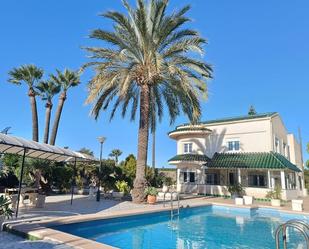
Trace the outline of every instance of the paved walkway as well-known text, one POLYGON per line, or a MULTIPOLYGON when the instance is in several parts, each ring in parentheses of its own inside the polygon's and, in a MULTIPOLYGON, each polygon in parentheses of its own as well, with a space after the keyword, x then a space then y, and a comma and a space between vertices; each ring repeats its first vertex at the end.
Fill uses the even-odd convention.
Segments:
MULTIPOLYGON (((207 203, 227 204, 234 204, 234 200, 230 199, 226 199, 219 197, 213 197, 203 200, 207 203)), ((292 211, 292 208, 291 201, 290 201, 286 203, 283 203, 281 207, 277 208, 276 206, 277 209, 288 211, 292 211)), ((303 204, 304 212, 309 213, 309 196, 303 198, 303 204)), ((265 207, 271 207, 271 203, 269 202, 254 201, 254 206, 265 207)))
POLYGON ((0 232, 0 248, 3 249, 70 249, 72 248, 65 245, 64 245, 51 241, 46 240, 40 241, 29 241, 22 238, 9 233, 4 232, 0 232))
POLYGON ((31 219, 40 220, 44 219, 62 217, 75 215, 94 214, 98 214, 104 212, 123 210, 129 210, 137 208, 146 208, 150 205, 142 204, 135 204, 129 201, 120 201, 105 199, 101 199, 100 203, 94 199, 90 199, 86 196, 82 195, 75 195, 71 206, 70 200, 71 196, 69 195, 58 195, 56 196, 50 196, 46 198, 46 204, 44 208, 21 208, 19 214, 19 219, 31 219))

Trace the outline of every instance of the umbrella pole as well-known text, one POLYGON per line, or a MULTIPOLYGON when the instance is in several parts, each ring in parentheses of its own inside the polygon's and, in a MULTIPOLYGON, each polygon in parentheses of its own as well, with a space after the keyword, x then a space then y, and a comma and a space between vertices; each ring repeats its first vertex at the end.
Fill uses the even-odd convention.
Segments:
POLYGON ((74 164, 73 176, 72 180, 71 193, 71 206, 73 202, 74 190, 75 181, 76 173, 76 159, 75 157, 74 164))
POLYGON ((22 158, 21 173, 20 171, 19 186, 18 191, 17 204, 15 217, 17 218, 18 216, 19 208, 20 198, 22 185, 23 177, 24 168, 25 160, 26 152, 26 148, 24 148, 23 156, 22 158))

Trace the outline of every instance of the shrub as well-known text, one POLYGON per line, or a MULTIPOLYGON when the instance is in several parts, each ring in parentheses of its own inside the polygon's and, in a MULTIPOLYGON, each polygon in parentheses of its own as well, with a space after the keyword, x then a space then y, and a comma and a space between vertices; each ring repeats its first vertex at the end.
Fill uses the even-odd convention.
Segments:
POLYGON ((127 194, 131 191, 130 190, 128 183, 126 181, 122 180, 123 181, 116 181, 115 185, 118 191, 127 194))
POLYGON ((239 196, 243 195, 244 191, 242 185, 240 183, 236 183, 236 184, 228 186, 228 192, 232 195, 239 195, 239 196))
POLYGON ((8 218, 12 217, 13 213, 14 213, 12 209, 9 206, 11 203, 8 198, 4 197, 5 196, 0 196, 0 216, 5 216, 3 217, 8 218))
POLYGON ((266 198, 271 199, 281 199, 281 196, 282 190, 280 185, 276 185, 273 191, 271 191, 267 192, 266 198))
POLYGON ((53 167, 52 174, 53 183, 54 187, 58 188, 61 193, 67 192, 71 187, 73 173, 73 169, 71 167, 67 166, 55 166, 57 167, 53 167))
POLYGON ((163 178, 163 184, 167 186, 170 186, 175 184, 175 180, 174 182, 173 178, 169 177, 164 175, 163 178))
POLYGON ((156 196, 158 193, 157 189, 153 187, 147 187, 144 192, 146 196, 147 195, 156 196))

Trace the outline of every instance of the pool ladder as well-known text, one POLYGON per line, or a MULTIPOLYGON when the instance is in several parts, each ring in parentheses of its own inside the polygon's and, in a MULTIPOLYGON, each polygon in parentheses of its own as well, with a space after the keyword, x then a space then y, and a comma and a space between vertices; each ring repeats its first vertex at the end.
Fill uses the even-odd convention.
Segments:
POLYGON ((172 191, 171 194, 170 208, 171 214, 171 219, 175 216, 179 216, 180 210, 180 202, 179 193, 172 191), (175 211, 174 206, 174 202, 173 198, 175 192, 177 195, 177 208, 175 211))
POLYGON ((287 228, 290 227, 291 227, 297 230, 304 236, 306 243, 306 248, 309 249, 309 234, 308 236, 309 228, 309 224, 301 220, 293 219, 292 219, 283 224, 280 225, 276 230, 275 236, 276 244, 276 249, 280 249, 280 233, 282 233, 283 247, 285 249, 287 249, 287 228))

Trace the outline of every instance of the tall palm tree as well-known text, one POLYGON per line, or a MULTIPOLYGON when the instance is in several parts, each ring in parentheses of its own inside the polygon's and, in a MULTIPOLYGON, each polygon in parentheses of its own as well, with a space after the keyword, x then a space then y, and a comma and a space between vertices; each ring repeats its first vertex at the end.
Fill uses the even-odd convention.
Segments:
POLYGON ((48 81, 41 81, 36 88, 38 90, 43 101, 46 101, 45 108, 46 108, 45 117, 45 125, 43 142, 47 144, 48 142, 50 126, 51 112, 53 105, 53 104, 52 100, 54 96, 60 92, 61 87, 54 82, 50 80, 48 81))
POLYGON ((133 201, 137 203, 143 202, 145 197, 144 192, 146 182, 145 177, 145 171, 147 159, 150 118, 152 109, 161 120, 165 103, 172 124, 181 111, 188 116, 189 120, 193 123, 198 121, 201 115, 200 98, 207 95, 206 81, 211 77, 211 67, 202 60, 194 56, 192 52, 203 53, 203 46, 206 42, 196 31, 181 27, 191 20, 184 15, 191 7, 187 6, 170 14, 165 13, 169 0, 151 0, 146 6, 143 0, 138 0, 136 8, 131 7, 126 0, 122 1, 129 14, 110 11, 102 15, 107 18, 112 20, 114 24, 112 31, 99 29, 92 31, 90 37, 106 42, 113 46, 99 47, 90 47, 86 48, 91 55, 92 60, 83 67, 94 67, 95 75, 89 83, 89 93, 87 103, 95 103, 92 112, 96 120, 99 116, 101 110, 105 110, 112 104, 110 119, 114 117, 116 110, 121 109, 122 117, 126 115, 127 110, 130 109, 131 120, 135 119, 137 109, 139 108, 138 146, 136 176, 132 193, 133 201), (152 108, 153 103, 157 108, 152 108))
MULTIPOLYGON (((152 169, 155 170, 155 166, 156 162, 155 157, 156 159, 155 151, 156 153, 156 130, 157 122, 156 107, 156 103, 152 101, 151 103, 151 107, 150 112, 151 112, 149 116, 150 116, 150 125, 152 137, 152 169)), ((155 97, 153 89, 150 90, 152 90, 151 93, 150 98, 151 96, 151 100, 155 100, 155 97)), ((160 118, 159 122, 161 122, 161 115, 158 117, 160 118)))
POLYGON ((39 141, 38 115, 37 112, 36 96, 37 94, 35 90, 35 86, 36 86, 43 76, 44 71, 40 68, 39 68, 34 65, 23 65, 17 68, 13 68, 9 73, 10 78, 9 78, 8 82, 15 84, 20 85, 24 83, 28 85, 28 94, 30 101, 31 108, 32 114, 32 139, 37 142, 39 141))
POLYGON ((50 139, 50 143, 51 145, 55 145, 58 129, 62 112, 63 107, 66 99, 67 97, 67 91, 71 88, 76 86, 80 84, 80 78, 79 74, 73 71, 66 69, 65 68, 64 72, 57 70, 56 69, 57 73, 56 75, 52 75, 50 76, 51 80, 61 87, 61 93, 59 97, 58 105, 57 110, 55 116, 54 122, 50 139))
POLYGON ((114 158, 115 160, 115 164, 118 165, 118 160, 119 156, 123 155, 122 154, 122 151, 118 149, 113 149, 109 155, 109 156, 114 158))
POLYGON ((153 130, 151 131, 152 137, 152 166, 153 170, 155 169, 156 159, 155 161, 156 156, 155 158, 156 144, 156 134, 155 130, 153 130))

